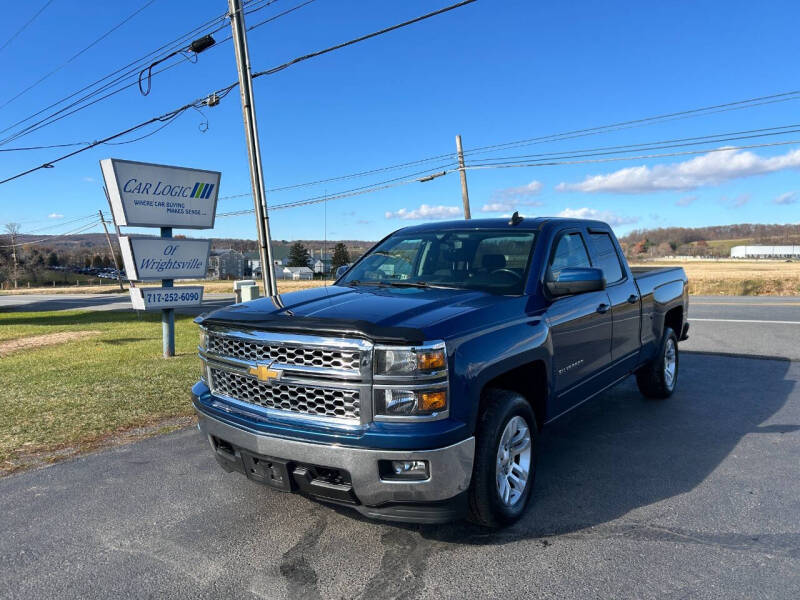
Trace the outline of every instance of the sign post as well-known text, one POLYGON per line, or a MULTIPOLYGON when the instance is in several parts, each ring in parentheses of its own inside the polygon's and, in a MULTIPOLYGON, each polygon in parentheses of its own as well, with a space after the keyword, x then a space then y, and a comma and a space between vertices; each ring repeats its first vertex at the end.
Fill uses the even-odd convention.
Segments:
POLYGON ((161 281, 161 288, 130 286, 131 302, 135 310, 162 310, 163 354, 165 358, 175 356, 175 307, 197 306, 202 302, 203 286, 174 286, 175 278, 206 278, 211 240, 173 239, 173 228, 213 229, 221 172, 211 171, 114 159, 102 159, 100 163, 127 276, 130 281, 161 281), (160 237, 134 237, 120 235, 119 226, 156 227, 160 228, 160 237))
MULTIPOLYGON (((175 356, 174 314, 174 308, 164 308, 162 311, 162 336, 163 356, 166 358, 175 356)), ((172 239, 172 227, 161 227, 161 238, 172 239)), ((162 279, 162 287, 167 288, 173 288, 174 279, 162 279)))

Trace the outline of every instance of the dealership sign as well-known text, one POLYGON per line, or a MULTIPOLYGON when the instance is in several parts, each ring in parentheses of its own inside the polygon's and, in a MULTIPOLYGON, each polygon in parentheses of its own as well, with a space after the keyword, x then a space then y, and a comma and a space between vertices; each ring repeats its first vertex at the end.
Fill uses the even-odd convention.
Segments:
POLYGON ((166 309, 199 305, 202 301, 203 293, 203 286, 181 286, 177 287, 130 287, 130 293, 132 305, 135 310, 147 310, 166 309))
POLYGON ((211 241, 182 239, 119 236, 119 240, 126 272, 129 279, 136 281, 187 278, 206 278, 211 241))
POLYGON ((100 161, 115 224, 119 226, 169 227, 201 229, 213 228, 221 173, 219 172, 145 163, 109 158, 100 161))

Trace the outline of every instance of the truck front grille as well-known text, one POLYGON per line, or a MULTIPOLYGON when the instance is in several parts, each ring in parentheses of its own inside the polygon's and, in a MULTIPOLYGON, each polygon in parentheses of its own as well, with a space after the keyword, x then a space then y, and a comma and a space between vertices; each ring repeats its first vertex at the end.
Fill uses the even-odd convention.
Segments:
POLYGON ((215 354, 250 361, 274 361, 285 365, 315 367, 358 371, 360 367, 360 352, 299 346, 276 345, 265 342, 257 342, 244 339, 224 336, 209 332, 208 339, 208 352, 215 354))
POLYGON ((210 371, 212 392, 241 401, 273 409, 326 417, 360 419, 360 406, 358 390, 338 389, 282 384, 273 384, 263 383, 254 378, 228 371, 211 367, 210 371))

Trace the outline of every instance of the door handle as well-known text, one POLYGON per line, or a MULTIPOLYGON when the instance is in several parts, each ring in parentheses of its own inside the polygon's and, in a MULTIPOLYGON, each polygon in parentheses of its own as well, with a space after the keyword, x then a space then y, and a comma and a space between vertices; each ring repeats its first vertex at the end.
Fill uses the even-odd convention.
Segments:
POLYGON ((631 304, 632 304, 636 303, 639 299, 638 295, 632 294, 628 297, 627 302, 631 304))
POLYGON ((601 314, 605 314, 609 310, 610 306, 608 304, 602 303, 597 307, 596 311, 601 314))

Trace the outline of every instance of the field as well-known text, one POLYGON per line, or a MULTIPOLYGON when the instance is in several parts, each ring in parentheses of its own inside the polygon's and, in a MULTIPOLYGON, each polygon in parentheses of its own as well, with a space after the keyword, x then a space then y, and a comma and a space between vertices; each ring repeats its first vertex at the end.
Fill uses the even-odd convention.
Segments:
MULTIPOLYGON (((4 290, 0 291, 0 295, 5 294, 22 294, 43 293, 47 294, 102 293, 120 293, 117 281, 112 281, 110 286, 107 280, 103 285, 87 285, 60 287, 22 287, 18 289, 4 290)), ((211 280, 182 281, 176 284, 177 286, 186 285, 202 285, 207 293, 233 293, 233 281, 211 280)), ((278 292, 283 293, 321 286, 331 282, 319 280, 296 281, 278 280, 278 292)), ((140 285, 143 287, 160 285, 157 283, 148 283, 140 285)), ((124 294, 128 294, 128 286, 126 282, 124 294)), ((260 290, 263 296, 263 286, 259 286, 260 290)))
MULTIPOLYGON (((686 270, 690 283, 690 294, 697 295, 800 295, 800 261, 788 262, 776 260, 747 261, 735 260, 679 260, 659 259, 652 261, 631 263, 635 266, 682 266, 686 270)), ((22 288, 15 290, 3 290, 0 294, 54 293, 120 293, 115 281, 113 285, 91 286, 86 285, 65 287, 22 288)), ((206 293, 232 293, 233 281, 181 281, 176 285, 203 285, 206 293)), ((319 280, 301 281, 288 281, 278 280, 278 291, 283 293, 320 286, 331 283, 319 280)), ((146 285, 158 285, 154 283, 146 285)))
POLYGON ((188 390, 198 377, 197 330, 189 317, 176 317, 176 358, 161 358, 161 327, 159 314, 137 315, 131 312, 65 312, 0 312, 0 474, 52 461, 100 446, 159 433, 190 422, 192 413, 188 390))
POLYGON ((690 295, 778 295, 782 296, 800 295, 800 262, 769 261, 699 260, 678 261, 660 260, 643 263, 633 263, 638 266, 682 266, 686 271, 689 281, 690 295))

